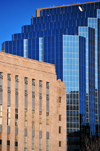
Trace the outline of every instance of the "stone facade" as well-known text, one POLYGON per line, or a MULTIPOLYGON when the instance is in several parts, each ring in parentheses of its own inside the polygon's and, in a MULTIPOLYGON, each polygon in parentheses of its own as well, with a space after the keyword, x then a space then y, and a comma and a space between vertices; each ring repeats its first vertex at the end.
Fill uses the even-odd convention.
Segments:
POLYGON ((0 130, 0 134, 1 150, 4 151, 8 150, 13 151, 49 151, 65 151, 66 149, 66 93, 65 86, 64 82, 61 82, 61 80, 56 80, 55 66, 54 65, 29 59, 24 58, 0 52, 0 73, 2 73, 1 81, 3 81, 4 82, 0 82, 1 88, 0 92, 1 90, 0 96, 2 93, 2 97, 0 97, 0 104, 2 107, 2 120, 0 130), (17 121, 18 119, 18 124, 19 125, 15 126, 15 103, 15 78, 16 74, 18 77, 18 114, 17 121), (35 108, 34 112, 35 112, 34 120, 35 126, 33 130, 32 126, 32 119, 33 121, 32 114, 32 79, 36 80, 35 81, 35 108), (7 85, 8 81, 7 76, 9 73, 11 78, 10 83, 10 119, 10 126, 7 121, 8 121, 7 107, 8 97, 7 85), (27 85, 27 108, 26 106, 27 114, 27 125, 25 128, 25 82, 24 80, 26 76, 28 82, 27 85), (42 103, 40 106, 39 101, 39 83, 40 79, 42 82, 42 98, 41 96, 42 103), (40 114, 39 108, 42 104, 41 115, 41 119, 42 117, 41 123, 42 127, 40 130, 39 119, 40 117, 39 112, 40 114), (17 142, 15 148, 15 137, 18 137, 17 142), (47 90, 46 83, 50 83, 48 89, 50 90, 47 90), (49 92, 48 97, 48 107, 47 104, 47 91, 49 92), (34 137, 33 146, 33 150, 32 147, 32 136, 34 137), (48 118, 48 123, 47 120, 47 116, 45 115, 49 115, 48 118), (49 109, 49 111, 47 111, 47 106, 49 109), (48 125, 48 129, 47 131, 47 127, 48 125))

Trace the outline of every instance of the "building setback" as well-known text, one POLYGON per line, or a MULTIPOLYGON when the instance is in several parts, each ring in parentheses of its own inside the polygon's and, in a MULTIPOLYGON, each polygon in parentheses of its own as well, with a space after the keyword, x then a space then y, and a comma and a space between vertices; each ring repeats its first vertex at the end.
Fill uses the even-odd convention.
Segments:
POLYGON ((65 151, 66 149, 66 93, 65 84, 59 78, 58 82, 56 79, 55 66, 51 64, 45 63, 8 54, 0 52, 0 151, 30 151, 65 151))
POLYGON ((2 50, 5 52, 33 59, 50 63, 55 64, 56 71, 58 80, 59 79, 65 82, 65 84, 67 95, 67 99, 66 103, 67 107, 67 135, 66 133, 68 143, 67 149, 70 150, 76 150, 76 151, 80 149, 79 140, 80 142, 82 136, 81 131, 84 127, 89 127, 89 134, 93 136, 98 135, 99 131, 98 126, 100 125, 99 112, 100 85, 99 82, 100 50, 100 1, 96 1, 94 2, 80 3, 71 5, 67 5, 55 7, 43 8, 36 10, 36 17, 31 17, 31 25, 22 25, 22 32, 17 34, 12 34, 12 41, 7 41, 2 44, 2 50), (70 141, 75 141, 74 145, 71 143, 69 144, 70 141), (80 135, 76 137, 77 131, 80 135), (74 136, 70 136, 71 133, 74 136))

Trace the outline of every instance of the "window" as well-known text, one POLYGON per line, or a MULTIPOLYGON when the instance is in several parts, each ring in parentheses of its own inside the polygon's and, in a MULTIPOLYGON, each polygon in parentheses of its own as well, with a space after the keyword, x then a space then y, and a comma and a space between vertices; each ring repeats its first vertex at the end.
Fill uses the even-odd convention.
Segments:
POLYGON ((61 133, 61 126, 59 126, 59 133, 61 133))
POLYGON ((39 129, 41 132, 42 128, 42 112, 40 110, 39 115, 39 129))
MULTIPOLYGON (((36 80, 32 79, 32 110, 36 110, 35 109, 35 81, 36 80)), ((34 111, 32 111, 32 112, 33 112, 34 111)))
POLYGON ((42 82, 43 81, 39 80, 39 111, 42 111, 42 82))
POLYGON ((48 133, 49 129, 49 113, 46 113, 46 130, 48 133))
POLYGON ((11 106, 10 105, 11 97, 11 75, 9 74, 7 75, 8 81, 8 85, 7 83, 8 87, 8 91, 7 89, 8 96, 7 105, 11 106))
POLYGON ((59 115, 59 121, 61 121, 61 115, 59 115))
MULTIPOLYGON (((3 99, 3 74, 4 73, 0 72, 0 101, 1 103, 2 104, 3 99)), ((2 123, 2 110, 0 110, 0 126, 2 123)), ((1 107, 2 107, 2 105, 1 104, 1 107)))
POLYGON ((39 87, 42 87, 42 82, 43 81, 39 80, 39 87))
POLYGON ((27 119, 28 121, 27 114, 27 109, 28 95, 28 78, 26 76, 24 79, 24 85, 25 83, 24 87, 25 85, 24 90, 25 94, 24 95, 25 99, 24 97, 25 101, 24 99, 25 103, 24 101, 25 105, 24 103, 25 107, 24 114, 24 118, 25 124, 24 122, 24 127, 27 128, 27 119))
POLYGON ((49 139, 46 139, 46 151, 49 151, 49 139))
POLYGON ((36 130, 35 129, 35 112, 36 111, 32 110, 32 129, 36 130))
POLYGON ((39 138, 39 151, 42 151, 42 138, 39 138))
POLYGON ((32 138, 32 151, 36 151, 34 149, 34 135, 32 138))
MULTIPOLYGON (((18 114, 18 76, 16 74, 15 79, 15 121, 16 119, 16 114, 18 114)), ((17 125, 15 124, 15 126, 19 126, 17 125)))
POLYGON ((18 109, 15 109, 15 126, 18 126, 18 109))
POLYGON ((18 135, 15 135, 15 151, 18 151, 18 135))
POLYGON ((27 128, 27 110, 25 108, 25 113, 24 117, 25 121, 25 128, 27 128))
POLYGON ((59 103, 61 103, 61 97, 59 97, 59 103))
MULTIPOLYGON (((15 126, 19 127, 18 126, 18 84, 19 78, 18 80, 18 75, 15 75, 15 126)), ((15 151, 18 151, 18 135, 15 135, 15 151)))
POLYGON ((18 142, 15 142, 15 146, 17 147, 18 146, 18 142))
POLYGON ((8 92, 7 90, 8 95, 7 98, 8 96, 7 105, 7 125, 11 126, 10 125, 10 108, 11 94, 11 74, 8 74, 7 76, 8 82, 7 86, 8 90, 8 92))
POLYGON ((10 151, 10 134, 7 134, 7 151, 10 151))
POLYGON ((0 145, 2 145, 2 140, 0 138, 0 145))
POLYGON ((2 105, 0 105, 0 125, 2 125, 2 105))
POLYGON ((59 147, 61 147, 61 141, 59 141, 59 147))
POLYGON ((25 136, 24 139, 24 151, 27 151, 27 136, 25 136))
POLYGON ((46 112, 49 112, 49 82, 46 82, 46 112))
POLYGON ((10 125, 10 107, 7 107, 7 125, 10 125))
POLYGON ((2 151, 2 133, 0 133, 0 151, 2 151))
POLYGON ((10 140, 7 140, 7 146, 10 146, 10 140))

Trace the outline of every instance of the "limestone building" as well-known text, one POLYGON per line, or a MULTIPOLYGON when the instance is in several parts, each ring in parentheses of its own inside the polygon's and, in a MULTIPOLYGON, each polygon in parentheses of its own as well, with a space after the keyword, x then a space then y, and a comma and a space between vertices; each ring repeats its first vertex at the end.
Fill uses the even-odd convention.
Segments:
POLYGON ((58 151, 66 151, 66 92, 64 83, 60 80, 56 80, 55 66, 54 65, 29 59, 0 52, 0 151, 58 151))

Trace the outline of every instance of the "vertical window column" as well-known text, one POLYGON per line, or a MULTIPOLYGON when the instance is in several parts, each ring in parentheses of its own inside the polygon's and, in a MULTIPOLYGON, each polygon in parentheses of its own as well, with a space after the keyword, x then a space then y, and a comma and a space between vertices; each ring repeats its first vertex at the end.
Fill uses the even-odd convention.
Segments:
POLYGON ((27 127, 27 107, 28 95, 27 87, 28 83, 28 79, 25 77, 24 81, 25 79, 25 114, 24 115, 25 123, 24 127, 25 126, 26 129, 27 127))
MULTIPOLYGON (((27 109, 28 95, 28 88, 27 90, 28 82, 28 78, 26 77, 24 78, 25 88, 25 104, 24 117, 24 124, 25 122, 24 126, 26 130, 27 128, 27 119, 28 121, 27 114, 27 109)), ((27 137, 25 133, 24 136, 24 151, 27 151, 27 137)))
POLYGON ((40 133, 42 130, 42 82, 43 81, 39 80, 39 132, 40 130, 39 135, 39 151, 42 151, 42 135, 41 137, 40 133))
POLYGON ((32 129, 36 130, 35 129, 35 79, 32 79, 32 129))
POLYGON ((11 95, 11 75, 9 74, 7 75, 8 81, 8 89, 7 93, 8 95, 7 108, 7 125, 10 126, 10 109, 11 95))
POLYGON ((42 131, 42 82, 43 81, 39 80, 39 130, 42 131))
MULTIPOLYGON (((46 82, 46 132, 50 133, 49 132, 49 82, 46 82)), ((49 138, 46 138, 46 151, 49 151, 49 138)))
POLYGON ((46 127, 48 133, 49 130, 49 82, 46 82, 46 127))
POLYGON ((32 151, 35 151, 34 142, 34 135, 33 137, 34 133, 33 135, 34 131, 33 130, 35 130, 35 79, 32 79, 32 147, 32 151))
POLYGON ((15 126, 19 127, 18 126, 18 76, 16 74, 15 79, 15 126))

